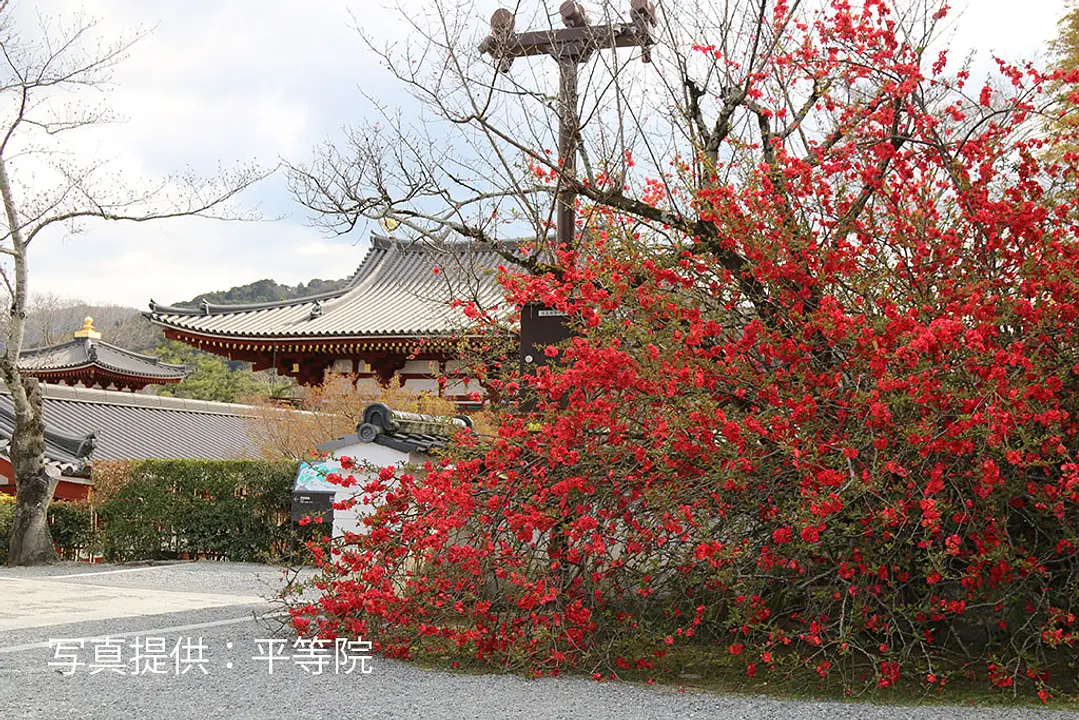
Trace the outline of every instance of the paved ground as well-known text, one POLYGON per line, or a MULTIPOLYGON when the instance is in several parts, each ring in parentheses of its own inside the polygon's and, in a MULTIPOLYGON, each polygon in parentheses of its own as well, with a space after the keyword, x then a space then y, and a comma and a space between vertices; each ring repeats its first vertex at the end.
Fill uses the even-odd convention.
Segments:
POLYGON ((816 703, 736 696, 725 697, 624 684, 599 684, 575 678, 535 681, 509 676, 460 676, 370 657, 362 646, 320 651, 316 648, 295 647, 276 631, 277 617, 257 619, 275 611, 265 599, 279 583, 279 572, 261 565, 203 563, 130 568, 64 565, 41 569, 0 569, 0 718, 146 718, 210 718, 217 712, 230 719, 298 718, 469 718, 496 720, 507 718, 595 718, 599 720, 690 718, 808 720, 812 718, 901 720, 1076 718, 1079 714, 1023 710, 948 708, 892 708, 866 705, 816 703))

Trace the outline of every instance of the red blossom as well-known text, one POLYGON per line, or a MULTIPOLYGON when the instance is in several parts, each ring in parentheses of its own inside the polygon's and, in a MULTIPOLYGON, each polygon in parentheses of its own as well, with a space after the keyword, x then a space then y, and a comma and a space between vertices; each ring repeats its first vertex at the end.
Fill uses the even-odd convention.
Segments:
MULTIPOLYGON (((473 324, 456 339, 486 347, 462 351, 472 399, 485 388, 490 428, 457 441, 420 469, 386 468, 362 481, 363 533, 309 547, 321 569, 319 602, 297 612, 321 636, 377 636, 388 655, 408 657, 435 640, 502 668, 516 665, 541 676, 566 667, 593 670, 598 681, 631 668, 669 670, 673 643, 717 647, 816 680, 836 673, 851 685, 851 658, 870 659, 877 673, 863 682, 889 688, 905 674, 938 686, 964 669, 995 686, 1050 698, 1038 661, 1079 646, 1074 617, 1075 512, 1079 502, 1079 368, 1074 356, 1079 316, 1079 195, 1079 129, 1037 126, 1056 84, 1079 81, 1001 62, 1002 83, 968 94, 969 72, 947 75, 947 57, 908 43, 891 2, 833 3, 805 16, 778 1, 765 18, 772 50, 754 58, 734 57, 735 48, 704 37, 694 51, 736 90, 700 86, 703 115, 731 104, 731 117, 686 129, 696 144, 669 158, 627 151, 622 163, 596 165, 582 194, 578 244, 545 250, 536 273, 503 267, 504 309, 540 304, 564 314, 574 337, 542 349, 547 363, 521 369, 503 317, 469 300, 454 305, 473 324), (992 630, 984 647, 963 642, 945 629, 955 621, 992 630), (710 127, 727 128, 710 152, 698 152, 710 127), (653 647, 647 658, 613 654, 611 647, 653 647)), ((553 189, 563 178, 553 153, 536 152, 527 166, 528 183, 553 189)))

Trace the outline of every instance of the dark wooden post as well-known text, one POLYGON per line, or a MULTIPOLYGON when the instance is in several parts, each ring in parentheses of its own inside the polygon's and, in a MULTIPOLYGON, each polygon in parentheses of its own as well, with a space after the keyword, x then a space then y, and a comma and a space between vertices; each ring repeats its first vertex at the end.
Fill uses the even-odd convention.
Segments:
POLYGON ((556 243, 561 246, 571 247, 575 236, 575 193, 570 182, 576 178, 576 171, 579 133, 577 123, 578 90, 577 86, 578 64, 576 60, 559 58, 560 83, 559 134, 559 157, 561 168, 559 179, 556 243))
MULTIPOLYGON (((564 28, 545 31, 515 32, 515 19, 511 10, 497 9, 491 19, 491 33, 479 46, 479 51, 492 55, 502 72, 508 72, 516 58, 550 54, 559 64, 560 87, 559 98, 559 160, 561 169, 556 197, 557 241, 558 246, 573 247, 575 238, 576 169, 580 134, 577 115, 578 97, 578 67, 596 51, 624 47, 642 47, 642 61, 650 62, 649 49, 653 42, 650 29, 656 25, 656 14, 651 0, 632 0, 630 6, 630 22, 592 26, 580 2, 568 0, 559 7, 564 28)), ((570 327, 553 310, 530 304, 522 310, 520 356, 522 374, 548 360, 536 343, 555 344, 569 337, 570 327)))

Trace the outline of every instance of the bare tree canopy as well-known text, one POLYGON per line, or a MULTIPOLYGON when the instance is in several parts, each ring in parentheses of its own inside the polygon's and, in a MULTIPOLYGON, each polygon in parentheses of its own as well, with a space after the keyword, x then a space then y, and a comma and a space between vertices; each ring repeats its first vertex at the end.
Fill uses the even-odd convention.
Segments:
POLYGON ((57 478, 49 475, 44 460, 43 423, 36 381, 21 376, 17 364, 26 331, 29 291, 28 249, 41 233, 51 230, 77 232, 84 223, 95 220, 140 221, 193 216, 221 219, 254 219, 235 204, 237 195, 267 174, 255 166, 241 166, 204 179, 189 171, 147 183, 130 178, 105 159, 80 153, 72 141, 94 127, 116 120, 107 101, 113 71, 145 33, 138 32, 106 40, 96 22, 81 15, 64 18, 40 17, 36 27, 19 27, 9 2, 0 2, 0 197, 4 207, 0 222, 0 276, 11 301, 4 348, 0 353, 0 374, 14 404, 15 425, 10 452, 16 478, 17 502, 9 564, 47 563, 53 556, 45 515, 57 478))
MULTIPOLYGON (((426 15, 402 14, 416 40, 403 45, 382 46, 375 33, 360 31, 369 48, 419 102, 420 116, 407 120, 385 105, 378 123, 350 129, 343 144, 323 144, 310 162, 289 167, 294 194, 333 232, 345 233, 364 222, 391 218, 406 231, 436 239, 454 233, 488 243, 504 237, 549 238, 553 224, 553 195, 568 185, 582 197, 583 227, 589 226, 589 212, 604 207, 631 216, 640 227, 627 228, 631 236, 645 228, 650 238, 676 246, 688 237, 709 238, 709 225, 699 215, 699 189, 735 182, 747 164, 774 163, 776 156, 795 154, 811 162, 824 150, 856 140, 862 120, 880 111, 881 89, 898 80, 892 69, 853 56, 825 79, 817 62, 791 63, 797 39, 827 4, 810 1, 735 0, 725 3, 696 0, 661 9, 648 64, 639 48, 593 51, 580 66, 581 99, 576 110, 581 161, 572 174, 561 171, 564 160, 558 156, 558 66, 546 58, 499 59, 497 47, 483 41, 490 32, 473 2, 450 0, 433 4, 426 15)), ((894 4, 894 20, 907 46, 923 54, 932 43, 942 2, 912 0, 894 4)), ((519 3, 512 9, 515 29, 552 30, 561 19, 542 3, 519 3)), ((592 25, 631 22, 631 5, 604 2, 592 8, 592 25)), ((920 103, 933 104, 939 92, 929 83, 917 94, 920 103)), ((896 114, 896 144, 905 141, 905 118, 896 114)))

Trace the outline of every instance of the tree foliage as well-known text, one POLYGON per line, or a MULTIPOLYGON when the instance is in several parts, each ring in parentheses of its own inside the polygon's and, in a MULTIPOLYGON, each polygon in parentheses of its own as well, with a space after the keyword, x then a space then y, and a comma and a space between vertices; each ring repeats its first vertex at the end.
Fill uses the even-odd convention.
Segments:
POLYGON ((221 402, 234 403, 252 399, 257 396, 269 393, 270 385, 268 378, 257 376, 251 372, 248 363, 234 363, 240 367, 232 368, 233 363, 222 357, 208 353, 178 342, 166 340, 159 345, 155 354, 164 362, 187 365, 190 374, 178 384, 161 386, 156 394, 176 397, 221 402))
POLYGON ((264 279, 226 290, 204 293, 189 301, 175 303, 179 307, 198 308, 203 301, 224 304, 235 304, 273 302, 292 299, 310 295, 339 290, 345 286, 347 278, 335 280, 324 280, 316 278, 305 283, 301 282, 294 286, 284 285, 270 279, 264 279))
MULTIPOLYGON (((1058 22, 1058 35, 1050 44, 1052 58, 1057 69, 1066 73, 1079 73, 1079 7, 1069 1, 1069 9, 1058 22)), ((1074 130, 1079 123, 1079 113, 1076 109, 1078 104, 1074 96, 1075 84, 1071 81, 1058 81, 1053 88, 1059 100, 1059 105, 1050 112, 1048 125, 1052 129, 1074 130)), ((1063 146, 1058 151, 1076 150, 1075 146, 1063 146)))
MULTIPOLYGON (((1075 154, 1049 152, 1074 140, 1073 131, 1039 137, 1052 83, 1076 78, 999 61, 999 82, 979 86, 963 70, 951 75, 946 51, 926 53, 944 5, 877 1, 809 4, 781 1, 740 4, 711 24, 719 4, 701 5, 692 42, 672 28, 647 95, 620 64, 595 58, 594 77, 624 123, 585 127, 584 153, 595 150, 579 177, 567 177, 537 137, 499 125, 540 92, 513 76, 475 85, 466 44, 443 39, 445 54, 425 68, 479 102, 456 124, 493 143, 496 160, 548 190, 570 182, 581 194, 582 226, 575 245, 554 248, 548 263, 506 264, 507 299, 517 306, 537 302, 568 314, 577 336, 545 353, 556 362, 524 376, 491 374, 495 391, 536 393, 539 415, 505 412, 493 437, 462 434, 455 452, 420 469, 386 469, 362 491, 380 510, 323 560, 327 590, 320 603, 294 607, 295 626, 307 632, 368 635, 394 656, 454 644, 492 663, 546 673, 577 666, 603 677, 660 665, 673 646, 702 646, 728 653, 747 675, 835 676, 851 690, 906 681, 933 689, 964 675, 1043 698, 1072 684, 1079 582, 1079 360, 1074 336, 1079 309, 1079 226, 1075 154)), ((454 178, 434 161, 404 195, 384 181, 353 214, 390 212, 430 235, 448 228, 485 241, 503 215, 463 211, 467 182, 444 188, 445 213, 421 205, 454 178)), ((362 155, 352 190, 392 177, 371 155, 362 155)), ((518 183, 495 200, 485 191, 470 195, 478 208, 531 198, 518 183)), ((437 115, 454 99, 429 84, 413 88, 437 115)), ((400 71, 409 79, 424 73, 423 62, 400 71)))

